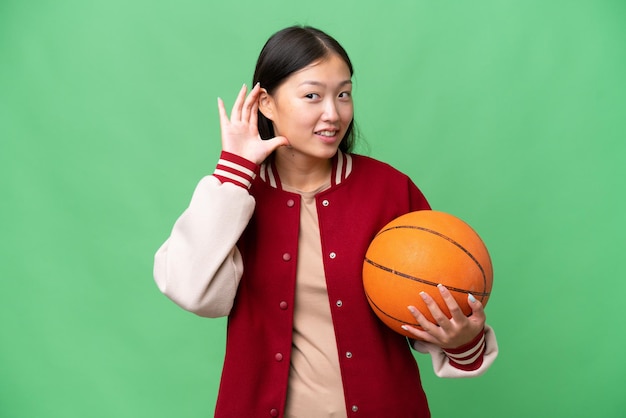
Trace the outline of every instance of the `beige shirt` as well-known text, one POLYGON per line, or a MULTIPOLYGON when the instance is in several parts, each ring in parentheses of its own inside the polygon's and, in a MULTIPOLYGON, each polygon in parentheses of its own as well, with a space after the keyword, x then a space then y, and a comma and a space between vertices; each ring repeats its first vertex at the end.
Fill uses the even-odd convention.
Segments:
POLYGON ((293 337, 290 372, 285 417, 347 417, 336 343, 322 260, 321 243, 315 199, 315 195, 331 185, 327 184, 312 192, 301 192, 283 184, 284 190, 301 194, 301 217, 298 246, 298 257, 294 313, 293 337))

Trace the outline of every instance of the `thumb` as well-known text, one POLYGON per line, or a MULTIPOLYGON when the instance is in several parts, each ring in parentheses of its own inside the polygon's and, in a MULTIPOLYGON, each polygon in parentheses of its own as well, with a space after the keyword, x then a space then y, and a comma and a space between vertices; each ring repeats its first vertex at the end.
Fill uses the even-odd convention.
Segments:
POLYGON ((278 136, 264 141, 264 144, 265 142, 268 153, 268 155, 272 153, 273 151, 282 146, 286 146, 290 145, 290 144, 287 138, 283 136, 278 136))

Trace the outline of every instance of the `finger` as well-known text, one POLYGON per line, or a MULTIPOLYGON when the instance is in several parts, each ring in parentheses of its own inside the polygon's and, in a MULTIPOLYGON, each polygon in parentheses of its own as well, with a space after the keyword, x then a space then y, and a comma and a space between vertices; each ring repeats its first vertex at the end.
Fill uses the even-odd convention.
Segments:
POLYGON ((244 121, 249 121, 252 114, 252 109, 254 105, 258 100, 259 87, 259 83, 257 83, 250 92, 245 101, 243 105, 241 119, 244 121))
POLYGON ((447 316, 443 312, 439 306, 432 297, 425 292, 420 292, 420 296, 427 306, 431 314, 435 320, 437 324, 446 330, 450 328, 450 322, 447 316))
POLYGON ((229 121, 225 108, 224 103, 222 99, 218 97, 217 101, 218 103, 218 109, 220 121, 221 126, 225 126, 229 121))
POLYGON ((435 324, 429 321, 416 307, 412 306, 408 306, 408 309, 417 322, 421 327, 423 331, 429 335, 434 336, 440 332, 439 327, 435 324))
POLYGON ((472 317, 473 317, 484 322, 486 320, 486 316, 484 312, 484 307, 482 303, 478 300, 471 294, 468 294, 468 302, 472 310, 472 317))
POLYGON ((240 90, 231 111, 231 115, 230 120, 233 121, 237 121, 241 120, 241 114, 243 103, 246 95, 247 87, 245 83, 240 90))
POLYGON ((258 111, 259 107, 258 98, 253 104, 251 111, 250 118, 250 127, 256 129, 258 132, 258 111))
POLYGON ((414 338, 428 342, 436 344, 438 343, 437 339, 435 338, 427 332, 416 328, 410 325, 406 324, 405 324, 401 326, 402 329, 410 333, 414 338))
POLYGON ((447 306, 453 320, 458 321, 465 319, 465 315, 459 306, 456 300, 447 288, 444 285, 440 284, 437 286, 442 297, 447 306))

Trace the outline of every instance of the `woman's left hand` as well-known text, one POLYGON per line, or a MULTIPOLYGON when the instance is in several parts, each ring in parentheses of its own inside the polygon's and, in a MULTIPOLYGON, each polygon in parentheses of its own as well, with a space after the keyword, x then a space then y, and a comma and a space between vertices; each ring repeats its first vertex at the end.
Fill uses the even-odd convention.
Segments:
POLYGON ((443 349, 450 349, 460 347, 470 342, 484 329, 486 317, 484 312, 482 303, 468 294, 468 304, 472 309, 472 313, 469 317, 464 314, 447 288, 440 284, 438 288, 451 314, 451 318, 447 317, 430 295, 424 292, 419 293, 437 323, 430 322, 413 306, 409 306, 408 309, 422 328, 422 330, 407 325, 402 327, 417 338, 437 345, 443 349))

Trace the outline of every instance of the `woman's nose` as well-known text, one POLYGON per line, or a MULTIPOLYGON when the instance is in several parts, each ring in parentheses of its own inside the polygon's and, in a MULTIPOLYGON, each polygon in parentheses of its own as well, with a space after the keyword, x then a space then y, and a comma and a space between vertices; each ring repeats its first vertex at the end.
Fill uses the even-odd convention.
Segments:
POLYGON ((336 121, 339 119, 339 115, 338 111, 337 106, 334 100, 328 100, 325 104, 324 108, 324 112, 322 116, 322 119, 326 121, 336 121))

